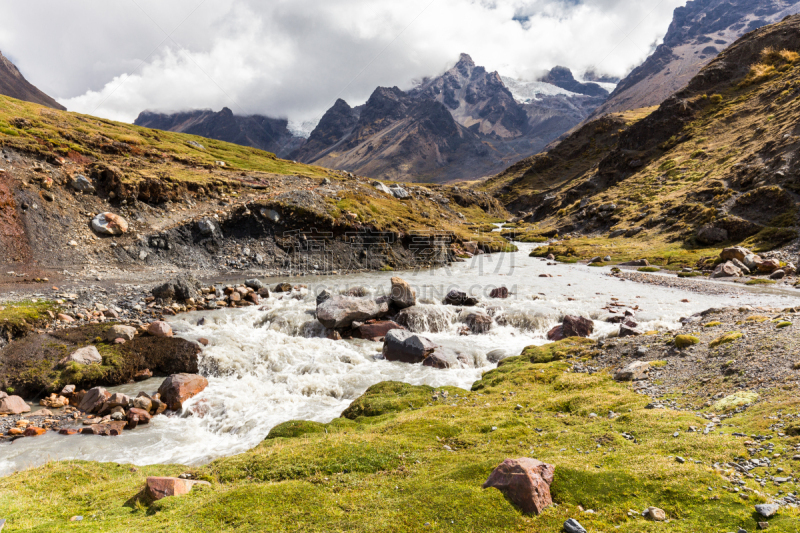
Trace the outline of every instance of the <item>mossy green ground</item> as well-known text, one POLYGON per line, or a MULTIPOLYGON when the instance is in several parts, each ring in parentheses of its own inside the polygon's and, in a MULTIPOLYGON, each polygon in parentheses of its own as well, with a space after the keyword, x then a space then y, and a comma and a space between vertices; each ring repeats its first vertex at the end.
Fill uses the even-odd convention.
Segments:
MULTIPOLYGON (((472 391, 391 383, 376 384, 351 406, 344 417, 327 424, 289 423, 273 430, 273 435, 251 451, 197 468, 167 465, 141 467, 76 461, 56 462, 0 479, 0 515, 7 519, 7 531, 320 531, 382 531, 559 532, 566 518, 575 517, 590 531, 655 532, 735 531, 739 526, 753 532, 757 526, 752 506, 766 499, 752 494, 746 501, 722 488, 729 484, 709 466, 747 454, 742 439, 726 434, 686 433, 688 426, 701 426, 703 421, 690 412, 644 409, 649 400, 603 374, 573 374, 565 357, 591 358, 594 345, 569 339, 507 360, 476 383, 472 391), (534 457, 557 466, 552 492, 557 505, 537 517, 521 515, 496 489, 482 490, 481 485, 502 459, 523 456, 534 457), (141 494, 147 475, 177 475, 189 470, 213 486, 151 504, 141 494), (641 510, 651 505, 663 508, 671 520, 667 525, 628 516, 628 509, 641 510), (700 461, 678 464, 675 455, 700 461), (67 521, 73 515, 85 516, 80 524, 67 521), (636 443, 622 437, 623 431, 636 436, 636 443), (596 510, 595 514, 580 513, 578 506, 596 510), (609 419, 609 410, 621 415, 609 419)), ((798 410, 800 399, 777 395, 728 420, 747 433, 766 432, 775 409, 798 410)), ((770 522, 770 531, 795 531, 800 514, 783 509, 770 522)), ((775 442, 778 453, 798 437, 775 442)))
POLYGON ((5 331, 13 337, 31 329, 31 328, 41 326, 43 323, 53 321, 49 313, 55 314, 60 311, 58 305, 53 302, 47 301, 33 301, 27 300, 21 301, 0 303, 0 334, 5 331))

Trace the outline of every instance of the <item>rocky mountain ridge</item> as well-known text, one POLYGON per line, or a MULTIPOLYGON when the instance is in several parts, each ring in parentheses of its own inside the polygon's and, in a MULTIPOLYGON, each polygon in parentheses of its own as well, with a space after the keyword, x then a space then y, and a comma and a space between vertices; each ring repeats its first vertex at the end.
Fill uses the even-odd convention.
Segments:
POLYGON ((259 115, 239 116, 226 107, 218 112, 210 110, 197 110, 168 114, 145 111, 140 114, 135 121, 135 125, 172 132, 186 133, 257 148, 274 153, 279 157, 286 157, 305 143, 305 139, 294 134, 288 129, 288 121, 259 115))
POLYGON ((652 55, 623 79, 609 97, 607 101, 593 112, 593 117, 608 113, 619 112, 658 105, 669 96, 683 87, 708 63, 745 33, 778 21, 789 15, 800 12, 800 3, 793 0, 690 0, 683 6, 675 9, 673 19, 663 40, 652 55))
POLYGON ((13 63, 9 60, 0 51, 0 94, 21 100, 39 104, 56 109, 65 110, 66 108, 31 84, 25 78, 13 63))
POLYGON ((444 181, 477 179, 498 171, 522 155, 535 153, 583 120, 604 99, 605 91, 595 84, 579 84, 567 69, 554 70, 564 86, 571 79, 573 88, 596 93, 591 95, 573 93, 551 83, 547 94, 535 94, 521 103, 517 100, 497 72, 488 72, 463 53, 458 62, 441 76, 425 79, 416 87, 406 92, 396 88, 377 88, 365 105, 352 108, 342 100, 337 101, 325 115, 304 146, 292 156, 301 161, 402 181, 444 181))
POLYGON ((585 235, 593 238, 636 239, 626 246, 651 247, 679 241, 689 248, 740 242, 763 251, 791 242, 798 237, 798 161, 795 153, 799 145, 797 101, 800 97, 800 15, 795 15, 745 35, 699 72, 685 88, 666 99, 658 108, 606 116, 588 123, 545 153, 523 160, 484 185, 544 235, 585 235))

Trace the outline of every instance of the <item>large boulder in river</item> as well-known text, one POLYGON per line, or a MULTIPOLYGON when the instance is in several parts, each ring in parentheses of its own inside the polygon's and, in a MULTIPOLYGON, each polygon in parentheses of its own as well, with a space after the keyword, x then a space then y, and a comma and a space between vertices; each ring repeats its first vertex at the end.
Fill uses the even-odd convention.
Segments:
POLYGON ((111 235, 120 235, 126 233, 128 230, 128 222, 122 217, 113 213, 105 212, 94 217, 91 224, 93 230, 97 233, 111 235))
POLYGON ((451 325, 456 314, 449 308, 436 305, 422 305, 404 309, 395 316, 395 321, 409 330, 416 333, 425 332, 430 332, 435 333, 447 330, 451 325))
POLYGON ((0 393, 5 396, 0 399, 0 414, 5 415, 16 415, 28 412, 32 409, 30 407, 20 396, 9 396, 4 393, 0 393))
POLYGON ((363 322, 386 315, 390 309, 387 301, 375 300, 354 297, 334 296, 324 301, 317 308, 317 319, 328 329, 346 328, 351 326, 354 321, 363 322))
POLYGON ((593 332, 593 324, 592 320, 582 317, 566 315, 561 325, 555 327, 548 332, 547 336, 549 340, 554 341, 562 340, 569 337, 589 337, 593 332))
POLYGON ((361 325, 357 327, 355 333, 357 337, 366 340, 377 342, 379 342, 383 340, 388 332, 396 329, 401 330, 405 330, 405 328, 393 321, 387 320, 383 320, 361 325))
POLYGON ((464 322, 469 328, 472 333, 479 334, 487 333, 491 329, 493 321, 491 317, 484 311, 480 309, 476 309, 468 312, 462 312, 464 322))
POLYGON ((444 305, 465 306, 473 306, 477 305, 478 301, 475 297, 469 297, 465 292, 454 289, 449 291, 443 301, 444 305))
POLYGON ((406 281, 398 277, 391 277, 391 293, 390 298, 393 305, 399 309, 404 309, 416 305, 416 293, 406 281))
POLYGON ((182 373, 172 375, 165 379, 158 391, 161 401, 165 403, 169 409, 176 411, 181 409, 184 402, 203 391, 209 383, 205 377, 195 374, 190 374, 182 373))
POLYGON ((471 368, 474 366, 469 357, 461 352, 449 348, 441 347, 437 347, 430 355, 423 360, 422 365, 440 369, 461 368, 471 368))
POLYGON ((105 401, 111 397, 111 394, 102 387, 94 387, 85 393, 78 406, 79 410, 90 413, 98 411, 105 401))
POLYGON ((421 363, 438 347, 431 340, 404 330, 391 330, 386 335, 382 352, 384 357, 390 361, 399 361, 407 363, 421 363))

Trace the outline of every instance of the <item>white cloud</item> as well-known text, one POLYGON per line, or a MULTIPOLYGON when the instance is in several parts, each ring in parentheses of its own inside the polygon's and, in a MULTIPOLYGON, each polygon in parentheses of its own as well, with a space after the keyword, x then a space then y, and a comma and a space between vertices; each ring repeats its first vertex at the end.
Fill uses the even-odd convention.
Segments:
POLYGON ((601 72, 620 76, 642 61, 667 30, 674 8, 685 3, 681 0, 438 0, 222 0, 133 0, 129 2, 62 1, 48 0, 20 3, 3 1, 5 23, 0 30, 0 47, 32 82, 73 110, 131 122, 144 109, 171 111, 184 109, 229 107, 236 113, 257 113, 303 120, 318 117, 340 96, 352 104, 364 102, 377 85, 409 87, 413 80, 440 73, 451 65, 462 51, 470 54, 477 63, 510 76, 530 79, 557 64, 569 66, 577 75, 591 65, 601 72))

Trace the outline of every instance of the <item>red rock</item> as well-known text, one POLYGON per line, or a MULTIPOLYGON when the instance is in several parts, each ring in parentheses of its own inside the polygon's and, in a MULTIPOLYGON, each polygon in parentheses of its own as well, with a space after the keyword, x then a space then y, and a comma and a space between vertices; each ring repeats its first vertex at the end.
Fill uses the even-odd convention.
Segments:
POLYGON ((27 437, 31 437, 40 436, 46 433, 46 429, 38 427, 32 426, 28 426, 24 431, 23 435, 27 437))
POLYGON ((251 302, 255 305, 260 305, 260 297, 257 293, 253 292, 248 294, 245 298, 251 302))
POLYGON ((509 292, 507 288, 504 286, 496 288, 491 291, 489 296, 492 298, 496 298, 503 299, 508 298, 509 292))
POLYGON ((23 413, 30 412, 31 410, 30 406, 19 396, 7 396, 0 398, 0 414, 6 414, 15 415, 23 413))
POLYGON ((780 262, 776 259, 769 259, 764 261, 758 265, 758 271, 765 273, 770 273, 774 271, 780 267, 780 262))
POLYGON ((69 323, 75 322, 75 320, 71 317, 65 314, 61 313, 57 314, 57 319, 64 322, 69 323))
POLYGON ((182 373, 169 376, 162 384, 159 389, 160 399, 172 410, 180 410, 184 402, 203 391, 208 384, 208 380, 201 375, 182 373))
POLYGON ((151 335, 157 337, 173 337, 172 327, 167 323, 162 321, 155 321, 147 326, 147 332, 151 335))
POLYGON ((587 337, 591 335, 593 331, 593 322, 589 319, 581 317, 567 315, 564 317, 562 327, 562 332, 565 337, 587 337))
POLYGON ((143 409, 136 408, 134 407, 129 410, 128 416, 135 415, 133 416, 138 416, 140 424, 146 424, 150 422, 151 416, 149 412, 143 409))
POLYGON ((555 467, 531 458, 521 458, 517 459, 507 459, 494 470, 483 485, 483 489, 493 487, 499 490, 513 503, 525 513, 538 515, 547 507, 552 504, 552 498, 550 492, 550 486, 553 481, 555 467))
POLYGON ((139 420, 138 416, 134 414, 128 413, 129 414, 125 417, 127 422, 125 428, 125 429, 132 430, 136 428, 138 426, 139 420))
POLYGON ((85 393, 79 403, 78 408, 82 411, 89 413, 100 411, 102 404, 112 395, 102 387, 94 387, 85 393))
POLYGON ((78 429, 61 429, 60 431, 59 429, 59 434, 64 435, 74 435, 78 433, 78 429))
POLYGON ((82 434, 89 434, 105 436, 117 436, 121 434, 123 429, 126 425, 126 421, 113 421, 101 424, 94 424, 88 427, 84 427, 81 431, 82 434))
POLYGON ((205 485, 210 486, 210 483, 203 481, 183 479, 171 477, 148 477, 146 480, 146 491, 149 497, 156 501, 166 497, 173 496, 177 496, 189 493, 195 485, 205 485))
POLYGON ((356 337, 366 340, 373 341, 382 341, 388 331, 395 329, 399 329, 404 330, 405 328, 393 321, 377 321, 359 326, 356 331, 357 333, 356 337))
POLYGON ((566 338, 563 333, 563 329, 561 325, 558 325, 548 331, 547 336, 548 340, 555 342, 566 338))
POLYGON ((113 343, 118 345, 125 344, 127 341, 125 339, 121 338, 118 338, 114 339, 113 343))
POLYGON ((208 339, 204 338, 199 338, 198 341, 201 345, 206 346, 208 346, 210 342, 208 339))

